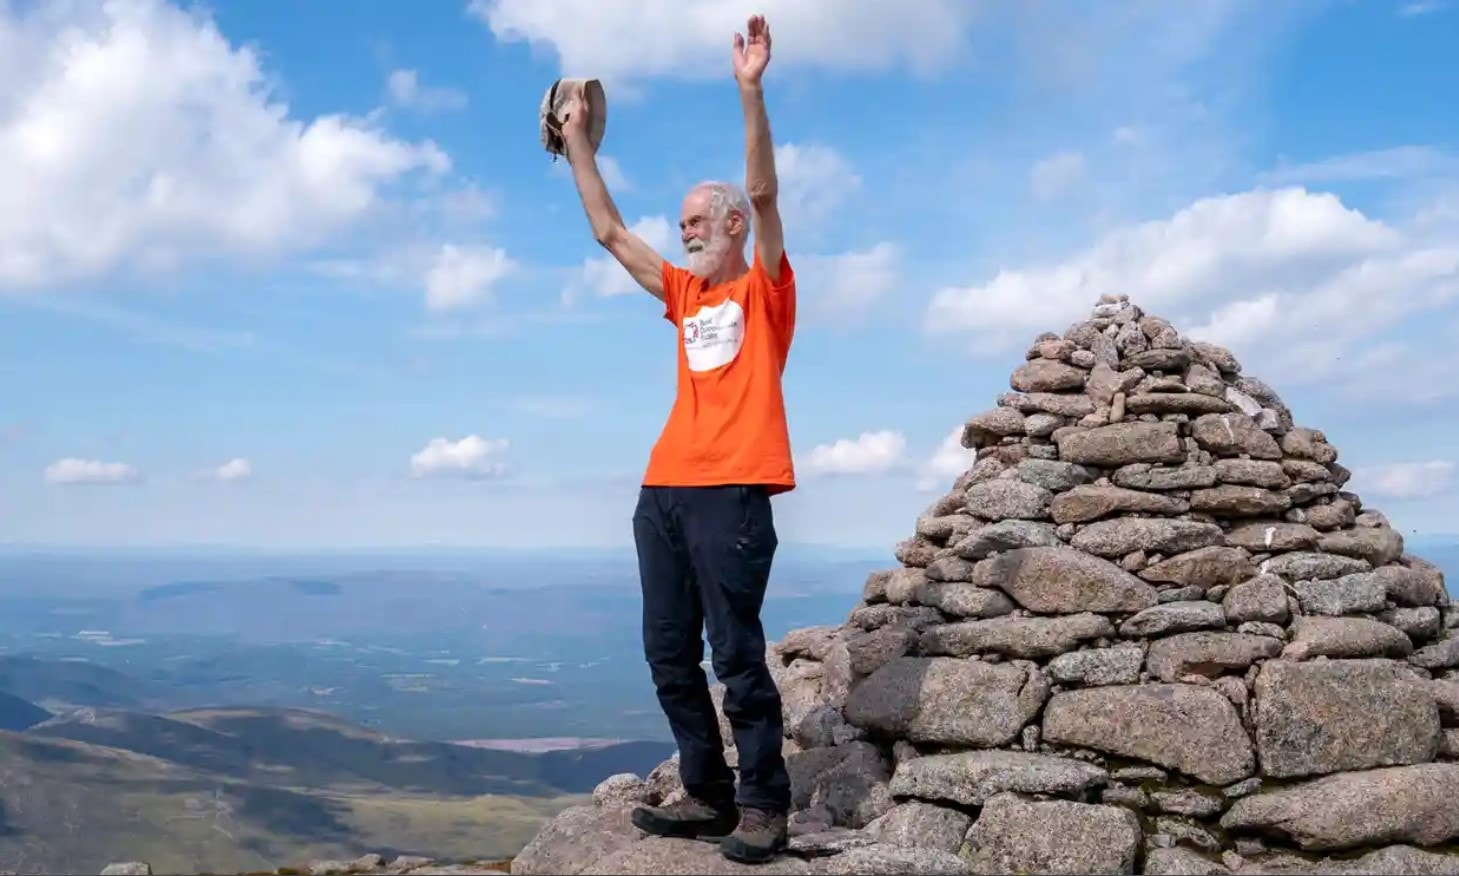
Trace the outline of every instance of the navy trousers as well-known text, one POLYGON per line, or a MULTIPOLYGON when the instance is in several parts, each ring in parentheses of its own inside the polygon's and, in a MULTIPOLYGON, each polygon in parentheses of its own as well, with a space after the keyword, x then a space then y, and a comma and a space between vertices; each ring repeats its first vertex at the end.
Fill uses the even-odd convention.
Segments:
POLYGON ((760 616, 777 541, 769 495, 764 487, 731 485, 706 487, 642 487, 633 521, 642 592, 644 650, 659 701, 679 749, 681 778, 687 791, 704 801, 788 812, 791 784, 782 754, 783 725, 781 697, 765 662, 766 643, 760 616), (723 742, 703 667, 705 629, 708 634, 715 677, 725 685, 724 710, 739 755, 739 791, 725 761, 723 742))

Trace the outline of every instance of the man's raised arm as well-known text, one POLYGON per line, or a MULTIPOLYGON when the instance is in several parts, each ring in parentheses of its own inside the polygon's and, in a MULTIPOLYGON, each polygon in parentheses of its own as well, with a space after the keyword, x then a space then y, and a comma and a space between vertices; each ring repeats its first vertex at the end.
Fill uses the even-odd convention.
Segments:
POLYGON ((764 101, 762 77, 770 58, 771 40, 769 27, 762 15, 749 18, 747 35, 735 34, 733 56, 734 70, 744 114, 746 142, 746 191, 751 207, 756 253, 762 266, 773 282, 778 281, 784 245, 784 231, 778 207, 778 186, 770 127, 764 101))
POLYGON ((661 301, 665 298, 662 276, 663 257, 639 237, 628 230, 608 191, 597 165, 594 148, 586 129, 588 114, 585 95, 581 93, 565 109, 566 118, 562 127, 568 159, 581 200, 596 241, 611 253, 638 283, 661 301))

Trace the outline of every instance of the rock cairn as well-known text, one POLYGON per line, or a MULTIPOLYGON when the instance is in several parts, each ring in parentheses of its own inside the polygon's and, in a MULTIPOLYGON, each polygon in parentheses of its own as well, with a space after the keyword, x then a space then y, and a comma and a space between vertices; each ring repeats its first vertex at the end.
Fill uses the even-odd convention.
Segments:
MULTIPOLYGON (((873 573, 843 626, 796 630, 768 650, 784 698, 794 796, 791 852, 757 873, 1459 873, 1459 611, 1451 611, 1439 568, 1405 552, 1402 534, 1344 487, 1350 475, 1321 431, 1297 426, 1282 399, 1220 346, 1192 341, 1122 297, 1105 297, 1087 321, 1037 338, 995 407, 968 420, 962 438, 977 460, 917 521, 914 534, 895 548, 900 567, 873 573)), ((657 803, 683 794, 673 759, 645 778, 617 775, 598 788, 593 805, 568 810, 545 828, 514 862, 515 873, 740 873, 708 844, 644 837, 629 825, 627 812, 638 801, 657 803)))

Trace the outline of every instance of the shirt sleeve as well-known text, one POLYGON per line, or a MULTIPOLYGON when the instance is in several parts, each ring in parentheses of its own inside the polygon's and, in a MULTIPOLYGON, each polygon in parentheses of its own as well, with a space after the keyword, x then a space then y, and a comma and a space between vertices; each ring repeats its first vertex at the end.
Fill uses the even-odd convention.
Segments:
POLYGON ((782 251, 780 259, 777 279, 772 281, 757 252, 752 265, 752 272, 758 274, 766 294, 768 309, 777 323, 784 329, 793 328, 796 316, 796 277, 786 252, 782 251))
POLYGON ((661 264, 661 280, 664 291, 664 318, 676 327, 681 325, 684 311, 685 296, 692 276, 687 270, 677 267, 666 259, 661 264))

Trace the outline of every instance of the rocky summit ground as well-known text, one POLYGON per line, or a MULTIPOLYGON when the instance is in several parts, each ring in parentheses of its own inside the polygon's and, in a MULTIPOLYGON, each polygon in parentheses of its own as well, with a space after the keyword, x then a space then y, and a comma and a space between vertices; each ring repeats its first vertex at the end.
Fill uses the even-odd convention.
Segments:
POLYGON ((922 514, 895 553, 900 566, 873 573, 843 625, 796 630, 767 650, 784 699, 794 810, 789 853, 761 868, 728 863, 712 844, 646 837, 628 822, 632 806, 682 796, 674 758, 644 776, 616 775, 597 788, 592 804, 569 808, 544 827, 510 865, 517 874, 834 873, 1459 874, 1459 622, 1438 567, 1406 552, 1403 536, 1345 486, 1350 475, 1322 431, 1299 426, 1281 397, 1221 347, 1194 341, 1122 297, 1101 299, 1089 320, 1036 339, 995 407, 970 418, 963 435, 977 462, 922 514))

